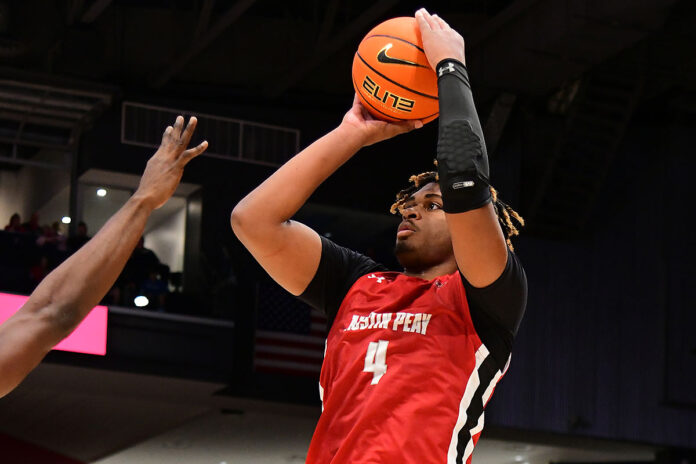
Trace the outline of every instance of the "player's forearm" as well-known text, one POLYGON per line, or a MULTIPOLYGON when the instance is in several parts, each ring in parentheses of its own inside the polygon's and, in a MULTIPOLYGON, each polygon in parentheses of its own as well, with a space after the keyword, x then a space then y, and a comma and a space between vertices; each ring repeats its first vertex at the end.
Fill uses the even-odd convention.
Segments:
POLYGON ((483 287, 492 283, 501 275, 507 260, 507 248, 494 208, 490 203, 492 197, 489 185, 488 159, 483 134, 474 103, 466 69, 460 61, 446 60, 438 65, 438 85, 441 111, 438 144, 438 165, 439 179, 448 226, 458 267, 469 282, 476 287, 483 287))
POLYGON ((145 224, 152 210, 141 198, 133 196, 101 229, 94 237, 47 276, 35 290, 24 307, 28 311, 36 311, 51 321, 55 328, 55 343, 73 330, 102 298, 113 284, 125 265, 144 230, 145 224))
POLYGON ((258 187, 241 200, 232 213, 232 223, 235 230, 244 227, 245 222, 252 221, 255 228, 265 225, 279 225, 288 220, 300 209, 319 185, 362 148, 362 142, 354 133, 339 126, 306 148, 286 163, 258 187))
POLYGON ((489 187, 489 170, 487 153, 483 133, 474 103, 466 67, 459 61, 452 59, 445 59, 437 65, 440 112, 439 131, 437 152, 439 181, 442 193, 444 210, 451 214, 461 213, 480 208, 490 202, 491 198, 489 187))
POLYGON ((479 168, 485 177, 489 176, 487 152, 483 131, 474 102, 472 91, 466 66, 457 60, 451 59, 445 59, 438 66, 438 89, 440 97, 440 126, 444 127, 456 121, 465 121, 470 126, 467 130, 469 139, 466 152, 461 155, 466 157, 476 157, 476 161, 480 164, 479 168))

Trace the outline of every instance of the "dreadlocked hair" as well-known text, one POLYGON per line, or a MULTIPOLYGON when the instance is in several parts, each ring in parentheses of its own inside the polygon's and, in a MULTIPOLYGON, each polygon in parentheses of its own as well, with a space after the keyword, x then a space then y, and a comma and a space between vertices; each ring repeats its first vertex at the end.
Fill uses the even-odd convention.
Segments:
POLYGON ((412 184, 397 193, 395 202, 391 205, 390 212, 392 214, 398 214, 400 208, 402 208, 411 196, 423 186, 429 183, 438 181, 439 179, 438 175, 436 171, 432 171, 426 172, 417 175, 413 175, 409 178, 409 182, 412 184))
POLYGON ((511 251, 515 251, 511 241, 512 237, 519 235, 519 227, 525 227, 525 222, 522 216, 506 203, 499 199, 497 190, 491 186, 489 186, 492 196, 492 200, 496 214, 501 225, 502 229, 505 234, 507 246, 511 251), (513 218, 517 224, 517 225, 513 222, 513 218))
MULTIPOLYGON (((514 250, 511 240, 514 236, 519 236, 519 228, 525 225, 524 219, 510 206, 498 198, 498 193, 496 189, 489 185, 491 193, 493 206, 502 229, 505 235, 507 246, 513 252, 514 250)), ((397 193, 395 202, 391 205, 390 212, 393 214, 399 214, 399 210, 403 207, 411 196, 426 184, 439 181, 439 177, 437 171, 429 171, 416 175, 412 175, 409 179, 410 185, 397 193)))

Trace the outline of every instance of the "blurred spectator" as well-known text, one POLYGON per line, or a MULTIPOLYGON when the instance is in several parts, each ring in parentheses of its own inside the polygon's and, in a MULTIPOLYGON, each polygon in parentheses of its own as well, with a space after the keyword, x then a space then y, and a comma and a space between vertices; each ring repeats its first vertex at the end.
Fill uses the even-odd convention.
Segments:
POLYGON ((152 250, 145 248, 144 243, 144 238, 141 237, 126 266, 123 273, 126 282, 134 284, 139 289, 152 272, 157 272, 160 265, 160 261, 156 255, 152 250))
MULTIPOLYGON (((5 228, 9 232, 25 232, 21 234, 0 232, 0 287, 4 291, 11 291, 19 293, 29 293, 39 284, 48 273, 89 240, 86 223, 82 222, 78 224, 77 233, 68 239, 61 231, 62 225, 58 222, 42 226, 39 234, 35 237, 25 231, 19 214, 14 214, 5 228)), ((137 296, 146 296, 149 302, 147 308, 163 312, 169 303, 169 267, 161 262, 153 251, 145 247, 144 238, 141 237, 128 262, 112 288, 104 298, 102 304, 127 306, 132 307, 137 296)), ((33 215, 33 219, 26 224, 32 227, 38 219, 38 215, 33 215)), ((172 277, 178 277, 178 285, 181 286, 181 272, 172 277)), ((228 278, 234 281, 234 273, 230 272, 228 278)))
POLYGON ((82 221, 78 223, 77 231, 76 235, 72 236, 67 239, 67 245, 68 249, 72 254, 80 248, 92 238, 87 235, 87 225, 82 221))
POLYGON ((24 229, 21 224, 21 218, 18 213, 14 213, 11 217, 9 223, 5 226, 4 230, 11 232, 24 232, 24 229))
POLYGON ((57 221, 51 226, 47 225, 43 226, 42 234, 36 239, 36 243, 40 250, 42 255, 47 257, 49 262, 49 267, 53 268, 60 264, 67 256, 66 249, 66 238, 60 232, 60 228, 57 221))
POLYGON ((56 244, 57 240, 57 236, 54 229, 48 225, 44 225, 42 228, 42 234, 37 238, 36 243, 39 247, 44 248, 51 248, 56 244))
POLYGON ((151 303, 148 307, 161 309, 164 304, 164 293, 160 296, 163 286, 165 295, 167 291, 168 266, 161 264, 155 253, 144 246, 144 238, 141 237, 123 271, 117 280, 115 287, 110 294, 113 300, 127 306, 133 306, 135 297, 140 295, 147 296, 151 303), (153 293, 150 295, 143 295, 145 291, 153 293))
POLYGON ((56 246, 57 251, 61 252, 65 252, 67 249, 67 238, 61 230, 61 226, 60 222, 56 221, 52 225, 53 230, 56 238, 55 240, 56 246))
POLYGON ((38 237, 36 242, 39 247, 46 248, 52 248, 58 251, 66 251, 66 237, 60 232, 60 224, 56 221, 51 226, 47 225, 42 226, 42 234, 38 237))
POLYGON ((24 232, 27 232, 36 235, 40 235, 42 232, 42 228, 39 223, 39 216, 37 212, 34 212, 31 216, 29 221, 23 224, 24 232))
POLYGON ((148 307, 159 310, 164 310, 166 294, 168 293, 168 285, 165 279, 153 269, 141 285, 140 290, 140 294, 146 297, 149 302, 148 307))

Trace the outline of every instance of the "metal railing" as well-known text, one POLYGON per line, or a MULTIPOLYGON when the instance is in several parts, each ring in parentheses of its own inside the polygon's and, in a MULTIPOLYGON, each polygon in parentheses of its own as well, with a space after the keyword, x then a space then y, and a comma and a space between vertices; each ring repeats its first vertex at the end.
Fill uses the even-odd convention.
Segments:
POLYGON ((183 110, 126 101, 122 105, 122 120, 121 143, 151 148, 155 148, 159 146, 164 128, 172 123, 177 115, 194 115, 199 119, 195 137, 196 140, 208 140, 210 146, 203 156, 273 166, 279 166, 297 153, 300 141, 300 130, 292 128, 192 112, 183 110))

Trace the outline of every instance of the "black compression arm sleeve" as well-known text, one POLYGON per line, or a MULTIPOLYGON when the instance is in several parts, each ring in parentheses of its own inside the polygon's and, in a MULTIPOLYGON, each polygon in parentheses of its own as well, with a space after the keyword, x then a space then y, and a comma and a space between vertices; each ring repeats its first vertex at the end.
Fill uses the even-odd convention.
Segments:
POLYGON ((483 133, 474 103, 467 70, 461 62, 453 59, 446 59, 437 64, 439 105, 439 134, 437 151, 438 171, 443 199, 444 210, 449 213, 458 213, 480 208, 489 202, 491 198, 489 187, 489 165, 483 133))

